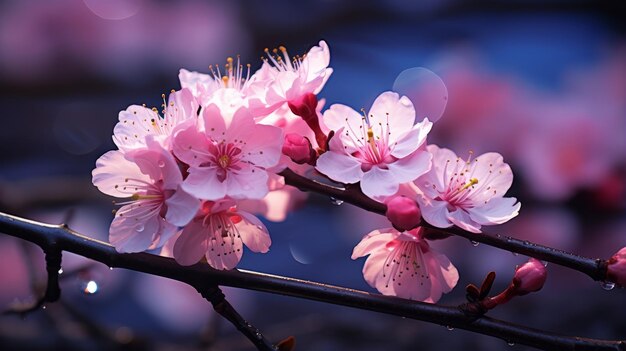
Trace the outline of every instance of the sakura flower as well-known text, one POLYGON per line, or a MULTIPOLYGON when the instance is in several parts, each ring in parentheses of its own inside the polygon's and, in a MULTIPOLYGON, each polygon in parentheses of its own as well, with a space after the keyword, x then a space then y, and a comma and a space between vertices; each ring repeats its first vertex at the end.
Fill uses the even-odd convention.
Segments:
POLYGON ((501 155, 497 153, 485 153, 473 159, 463 160, 450 150, 433 145, 428 145, 427 150, 433 155, 432 166, 430 171, 414 182, 423 193, 417 196, 423 218, 429 223, 440 228, 446 228, 455 225, 461 228, 478 234, 482 225, 501 224, 517 216, 521 206, 514 197, 507 198, 503 197, 512 184, 513 176, 511 169, 508 164, 504 163, 501 155))
POLYGON ((325 41, 320 41, 319 46, 315 46, 309 50, 309 52, 302 57, 297 56, 293 58, 290 57, 285 47, 281 46, 270 53, 269 49, 264 49, 268 57, 259 72, 260 76, 270 77, 271 81, 267 88, 265 101, 270 111, 277 109, 286 103, 299 101, 302 97, 308 94, 318 94, 321 90, 332 73, 332 68, 328 68, 330 61, 330 55, 328 47, 325 41))
POLYGON ((216 94, 227 95, 229 100, 236 106, 244 105, 249 108, 255 117, 267 115, 271 111, 267 111, 264 101, 267 90, 266 88, 271 78, 265 72, 259 71, 251 75, 250 72, 250 64, 242 65, 238 56, 236 64, 232 57, 228 57, 227 62, 224 66, 223 70, 217 65, 210 65, 209 67, 211 74, 207 74, 180 69, 179 78, 181 86, 190 90, 198 104, 204 106, 214 102, 216 94))
POLYGON ((233 200, 223 199, 215 202, 209 201, 203 203, 201 210, 195 218, 184 228, 179 237, 175 239, 173 250, 173 256, 179 264, 187 266, 197 263, 205 256, 210 266, 216 269, 227 270, 235 268, 242 256, 243 243, 254 252, 266 253, 269 249, 271 242, 267 229, 259 219, 247 212, 238 210, 233 200))
POLYGON ((189 165, 189 174, 182 185, 183 189, 205 200, 217 200, 227 196, 237 199, 251 198, 256 199, 264 198, 268 191, 268 169, 277 165, 280 158, 283 139, 280 128, 255 123, 254 119, 247 109, 242 106, 233 111, 231 107, 221 107, 229 102, 225 101, 219 105, 211 104, 203 109, 201 119, 183 124, 174 134, 174 154, 182 161, 189 165))
POLYGON ((434 303, 438 301, 443 294, 451 291, 458 282, 458 272, 446 256, 434 251, 423 238, 423 228, 419 227, 407 232, 400 232, 392 228, 387 228, 373 231, 364 237, 360 243, 353 249, 352 260, 369 255, 364 265, 363 270, 364 277, 368 284, 384 295, 391 295, 414 300, 434 303))
POLYGON ((177 164, 171 154, 159 146, 156 142, 149 140, 150 149, 143 149, 131 151, 125 154, 120 151, 109 151, 99 158, 93 171, 93 184, 103 193, 120 198, 128 198, 128 201, 121 202, 122 207, 118 210, 110 227, 109 239, 119 252, 138 252, 160 246, 178 231, 178 227, 186 225, 193 217, 199 208, 201 202, 181 189, 182 176, 177 164))
POLYGON ((172 91, 167 102, 164 101, 163 108, 163 116, 159 116, 157 108, 150 109, 144 106, 132 105, 125 110, 119 113, 119 120, 114 129, 113 140, 120 150, 126 151, 141 148, 146 148, 146 136, 151 136, 166 149, 171 150, 171 142, 170 137, 175 127, 188 119, 194 119, 197 117, 198 105, 190 91, 186 88, 179 91, 172 91))
POLYGON ((364 194, 374 199, 390 196, 397 192, 400 184, 414 180, 429 170, 431 155, 423 149, 427 136, 433 124, 426 118, 421 122, 414 125, 415 113, 413 105, 409 99, 392 92, 384 92, 374 102, 368 114, 364 116, 344 105, 334 103, 324 114, 324 123, 332 130, 336 132, 329 144, 329 151, 321 155, 317 162, 317 170, 336 181, 344 183, 355 183, 360 181, 360 187, 364 194))

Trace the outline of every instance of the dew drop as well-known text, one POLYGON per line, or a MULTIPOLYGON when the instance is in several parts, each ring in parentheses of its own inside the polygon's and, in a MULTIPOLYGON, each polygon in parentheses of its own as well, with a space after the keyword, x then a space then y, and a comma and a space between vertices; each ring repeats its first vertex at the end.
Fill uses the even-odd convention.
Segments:
POLYGON ((515 343, 510 341, 506 343, 508 344, 507 345, 512 347, 513 345, 514 347, 515 343))
POLYGON ((470 241, 472 245, 472 246, 477 247, 479 244, 479 242, 475 241, 471 240, 473 241, 470 241))
POLYGON ((58 271, 58 274, 62 274, 63 273, 63 269, 61 267, 58 271))
POLYGON ((158 166, 161 168, 165 167, 165 162, 163 160, 159 160, 158 162, 158 166))
POLYGON ((601 285, 602 289, 609 291, 614 289, 616 284, 613 282, 608 281, 604 281, 600 283, 602 284, 601 285))
POLYGON ((256 338, 260 340, 264 337, 262 335, 261 333, 257 331, 255 334, 256 338))
POLYGON ((113 267, 109 267, 109 270, 112 271, 113 271, 113 267))
POLYGON ((81 291, 87 295, 92 295, 98 292, 99 287, 96 281, 92 280, 91 280, 83 282, 81 287, 81 291))
POLYGON ((46 305, 43 305, 42 308, 43 309, 45 310, 47 307, 46 305))
POLYGON ((137 224, 134 229, 138 232, 142 232, 145 228, 146 227, 142 224, 137 224))
POLYGON ((453 331, 455 329, 451 326, 446 326, 446 329, 450 331, 453 331))
POLYGON ((421 121, 424 117, 428 117, 431 122, 437 121, 442 115, 445 109, 448 98, 448 92, 444 83, 440 77, 433 72, 423 67, 413 67, 400 73, 394 82, 392 90, 408 97, 412 102, 416 111, 416 121, 421 121))
POLYGON ((338 206, 343 204, 344 202, 343 200, 337 199, 333 197, 330 197, 331 203, 334 205, 338 206))
POLYGON ((518 253, 516 252, 512 252, 513 257, 514 256, 518 256, 518 253))
POLYGON ((545 266, 543 267, 547 267, 548 266, 548 262, 547 261, 541 260, 540 262, 545 266))

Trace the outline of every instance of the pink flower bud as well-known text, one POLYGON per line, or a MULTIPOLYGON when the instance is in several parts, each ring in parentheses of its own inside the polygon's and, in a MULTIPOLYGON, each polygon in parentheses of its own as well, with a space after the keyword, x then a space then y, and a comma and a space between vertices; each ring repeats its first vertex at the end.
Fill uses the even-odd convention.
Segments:
POLYGON ((528 262, 517 268, 512 283, 516 295, 523 295, 540 290, 543 286, 547 277, 547 271, 543 263, 536 259, 530 258, 528 262))
POLYGON ((626 246, 612 256, 608 261, 607 273, 607 277, 609 281, 613 282, 622 287, 626 287, 626 246))
POLYGON ((319 147, 324 148, 326 143, 327 137, 322 131, 319 122, 319 117, 316 109, 318 104, 317 96, 311 93, 307 93, 293 100, 288 101, 288 106, 295 115, 299 116, 306 122, 310 129, 314 132, 316 141, 317 141, 319 147))
POLYGON ((419 225, 421 218, 421 212, 417 204, 414 200, 404 196, 397 196, 390 199, 387 203, 387 208, 386 215, 392 224, 394 228, 400 231, 405 231, 413 229, 419 225))
POLYGON ((288 156, 295 162, 299 164, 310 163, 316 160, 316 154, 312 147, 309 139, 301 135, 294 133, 287 133, 285 137, 284 143, 282 149, 282 153, 288 156))

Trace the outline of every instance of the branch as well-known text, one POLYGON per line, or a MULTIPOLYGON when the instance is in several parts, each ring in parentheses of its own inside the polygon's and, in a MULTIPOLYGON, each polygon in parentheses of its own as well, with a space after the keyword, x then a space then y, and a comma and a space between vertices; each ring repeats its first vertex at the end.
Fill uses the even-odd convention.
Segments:
MULTIPOLYGON (((509 342, 531 346, 545 350, 603 350, 626 351, 626 341, 590 339, 560 335, 483 316, 479 317, 468 316, 458 308, 418 302, 319 283, 241 270, 223 271, 213 269, 209 266, 201 263, 187 267, 180 266, 173 259, 145 253, 122 254, 117 252, 111 245, 85 236, 73 231, 66 226, 46 224, 0 213, 0 232, 35 243, 45 250, 52 247, 71 252, 103 263, 109 266, 128 269, 168 278, 187 283, 205 294, 209 293, 208 287, 222 285, 296 297, 400 316, 467 330, 499 338, 509 342)), ((238 323, 246 323, 241 319, 238 323)))
MULTIPOLYGON (((479 242, 505 250, 525 255, 573 269, 589 276, 596 281, 607 281, 607 260, 601 259, 591 259, 527 241, 524 241, 507 236, 468 232, 458 227, 438 228, 429 224, 422 219, 420 225, 438 232, 459 236, 475 242, 479 242)), ((345 189, 336 188, 307 178, 299 175, 288 169, 286 169, 279 174, 284 177, 286 184, 293 186, 303 191, 310 191, 345 201, 368 211, 383 215, 385 215, 387 209, 386 205, 371 199, 362 193, 358 184, 346 185, 345 189)))

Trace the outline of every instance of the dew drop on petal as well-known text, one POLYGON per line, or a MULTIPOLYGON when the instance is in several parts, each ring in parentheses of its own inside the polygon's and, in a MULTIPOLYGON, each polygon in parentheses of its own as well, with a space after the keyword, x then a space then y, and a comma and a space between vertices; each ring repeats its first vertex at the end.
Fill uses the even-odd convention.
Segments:
POLYGON ((426 117, 432 122, 436 121, 443 115, 448 99, 448 91, 442 79, 435 73, 423 67, 414 67, 401 72, 396 79, 393 85, 393 91, 406 96, 412 101, 416 112, 416 123, 422 120, 426 117))
POLYGON ((163 160, 159 160, 158 162, 158 166, 161 168, 165 167, 165 162, 163 160))
POLYGON ((343 204, 344 202, 343 200, 337 199, 333 197, 330 197, 330 200, 332 204, 338 206, 343 204))
POLYGON ((140 223, 135 226, 134 230, 138 232, 142 232, 145 228, 145 226, 144 225, 140 223))
POLYGON ((601 285, 602 289, 609 291, 614 289, 616 284, 613 282, 608 281, 604 281, 600 283, 602 284, 601 285))

